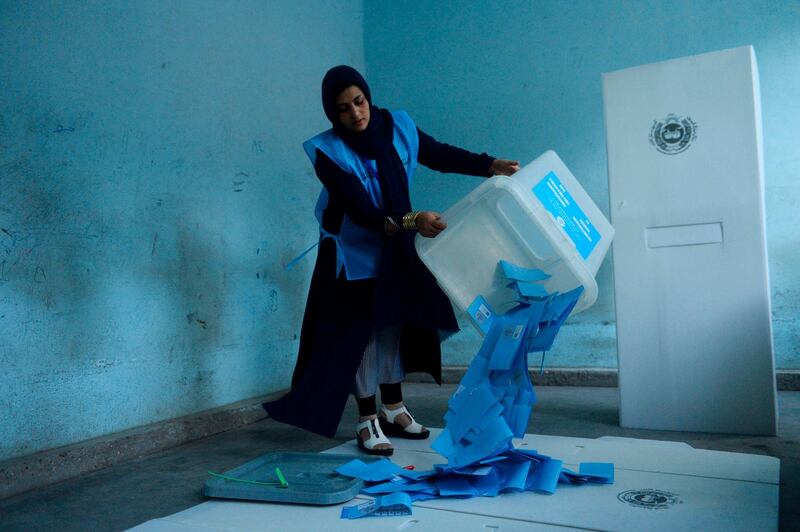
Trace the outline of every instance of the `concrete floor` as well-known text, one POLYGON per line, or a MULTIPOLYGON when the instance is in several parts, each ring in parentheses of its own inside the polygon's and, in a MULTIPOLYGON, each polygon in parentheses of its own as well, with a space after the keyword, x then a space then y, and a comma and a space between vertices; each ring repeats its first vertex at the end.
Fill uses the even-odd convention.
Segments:
MULTIPOLYGON (((352 400, 335 439, 323 438, 268 419, 153 455, 115 465, 109 468, 0 501, 0 531, 31 531, 42 530, 85 531, 122 530, 151 519, 175 513, 205 501, 199 491, 207 477, 206 470, 222 472, 268 452, 280 450, 321 451, 353 438, 356 410, 352 400)), ((770 455, 781 459, 780 526, 781 530, 800 530, 800 392, 779 392, 780 423, 778 437, 753 437, 624 429, 618 427, 618 389, 611 388, 541 387, 537 388, 538 401, 526 432, 533 433, 592 438, 607 435, 652 439, 684 441, 697 448, 770 455)), ((405 399, 418 420, 429 426, 442 426, 442 418, 454 385, 439 386, 422 383, 407 383, 404 388, 405 399)))

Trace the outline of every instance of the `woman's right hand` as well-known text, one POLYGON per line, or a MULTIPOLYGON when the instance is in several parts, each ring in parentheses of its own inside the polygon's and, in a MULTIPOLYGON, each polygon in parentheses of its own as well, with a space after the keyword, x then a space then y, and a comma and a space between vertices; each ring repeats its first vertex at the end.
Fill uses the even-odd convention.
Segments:
POLYGON ((490 169, 492 176, 497 175, 511 176, 520 169, 520 162, 515 160, 495 159, 492 163, 490 169))
POLYGON ((436 236, 445 229, 446 229, 447 225, 442 218, 440 214, 432 211, 420 211, 415 220, 415 224, 418 231, 424 237, 432 238, 436 236))

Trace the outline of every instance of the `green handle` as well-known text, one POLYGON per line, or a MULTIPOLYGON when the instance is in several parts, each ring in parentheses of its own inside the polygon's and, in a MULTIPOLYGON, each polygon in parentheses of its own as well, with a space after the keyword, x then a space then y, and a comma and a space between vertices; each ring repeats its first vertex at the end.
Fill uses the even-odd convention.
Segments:
POLYGON ((276 467, 275 472, 280 482, 282 488, 283 487, 288 487, 289 485, 288 483, 283 476, 283 475, 278 467, 277 469, 276 467))

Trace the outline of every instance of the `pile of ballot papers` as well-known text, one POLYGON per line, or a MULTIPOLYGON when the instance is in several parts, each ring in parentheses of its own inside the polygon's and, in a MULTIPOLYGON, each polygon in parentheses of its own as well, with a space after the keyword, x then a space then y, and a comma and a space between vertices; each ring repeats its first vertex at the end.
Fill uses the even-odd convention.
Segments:
POLYGON ((583 286, 565 293, 548 293, 540 283, 550 277, 540 270, 525 269, 501 260, 500 266, 517 295, 514 308, 498 315, 481 296, 467 310, 485 336, 482 345, 448 404, 445 427, 431 447, 448 460, 429 471, 407 471, 385 459, 369 464, 354 460, 336 469, 340 474, 365 480, 369 486, 362 492, 377 496, 372 502, 343 509, 342 518, 409 513, 412 501, 441 497, 495 496, 508 491, 530 491, 553 494, 559 482, 572 484, 595 483, 613 483, 613 463, 582 463, 576 472, 563 467, 562 461, 528 450, 516 449, 512 443, 512 438, 524 436, 536 396, 528 372, 528 353, 550 349, 558 331, 580 297, 583 286))

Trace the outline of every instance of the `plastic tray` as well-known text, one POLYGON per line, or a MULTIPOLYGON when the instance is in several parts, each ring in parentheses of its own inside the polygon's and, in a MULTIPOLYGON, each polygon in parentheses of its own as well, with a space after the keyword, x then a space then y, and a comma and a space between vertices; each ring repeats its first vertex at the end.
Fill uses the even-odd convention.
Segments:
MULTIPOLYGON (((278 452, 267 454, 224 473, 225 476, 247 480, 267 482, 275 482, 275 485, 256 485, 231 481, 215 477, 205 482, 202 492, 206 497, 316 505, 331 505, 345 502, 355 497, 364 486, 363 481, 346 477, 337 473, 334 469, 354 459, 351 455, 290 452, 278 452), (278 467, 289 487, 280 487, 275 471, 278 467)), ((366 462, 374 461, 366 457, 359 457, 366 462)))

